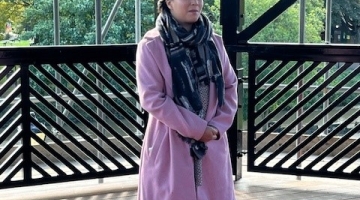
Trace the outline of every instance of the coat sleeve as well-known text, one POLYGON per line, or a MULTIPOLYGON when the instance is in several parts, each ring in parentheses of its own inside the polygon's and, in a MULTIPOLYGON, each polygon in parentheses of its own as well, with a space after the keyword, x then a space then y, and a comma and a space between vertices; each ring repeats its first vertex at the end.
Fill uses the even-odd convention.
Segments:
POLYGON ((136 75, 140 104, 142 108, 155 118, 169 127, 186 137, 192 138, 199 140, 204 133, 207 125, 207 122, 195 114, 182 107, 176 105, 172 98, 166 93, 165 80, 168 79, 171 74, 163 74, 164 71, 160 65, 164 65, 166 56, 162 54, 159 49, 155 49, 153 44, 150 51, 149 43, 153 42, 155 41, 147 41, 144 39, 138 44, 136 56, 136 75))
POLYGON ((222 69, 225 86, 225 97, 223 106, 217 108, 216 115, 209 121, 209 125, 215 127, 219 130, 220 136, 222 136, 229 129, 233 122, 235 114, 236 114, 238 105, 238 98, 237 89, 238 83, 237 76, 234 70, 231 65, 223 43, 222 38, 218 37, 216 41, 217 46, 219 54, 222 64, 222 69))

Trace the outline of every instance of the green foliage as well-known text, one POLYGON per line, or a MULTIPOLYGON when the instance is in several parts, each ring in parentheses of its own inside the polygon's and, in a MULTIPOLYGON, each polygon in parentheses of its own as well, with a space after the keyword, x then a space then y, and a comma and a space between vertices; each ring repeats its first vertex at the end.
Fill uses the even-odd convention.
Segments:
MULTIPOLYGON (((2 14, 0 17, 0 25, 5 23, 6 20, 17 17, 15 24, 28 35, 27 39, 34 35, 38 36, 40 45, 49 45, 53 44, 53 1, 49 0, 0 0, 0 10, 2 14)), ((95 44, 95 6, 93 0, 69 0, 59 2, 60 12, 61 44, 95 44)), ((299 3, 297 2, 290 8, 251 40, 252 41, 269 42, 297 42, 299 25, 298 19, 299 11, 299 3)), ((135 22, 134 5, 135 1, 123 1, 112 24, 108 34, 103 43, 111 44, 135 42, 135 22)), ((306 42, 321 42, 319 33, 324 29, 325 11, 325 0, 310 0, 306 2, 306 42)), ((333 0, 332 24, 341 24, 341 12, 356 20, 360 18, 359 13, 360 5, 359 1, 345 0, 333 0)), ((245 26, 247 26, 263 13, 274 5, 279 0, 265 0, 263 1, 246 1, 245 26)), ((141 1, 142 34, 154 26, 154 1, 141 1)), ((219 23, 220 0, 212 0, 204 2, 204 11, 213 23, 215 32, 221 34, 221 26, 219 23)), ((102 24, 104 25, 115 2, 108 0, 102 2, 102 9, 103 15, 102 24)))
POLYGON ((23 19, 24 6, 20 4, 16 4, 9 1, 0 0, 0 28, 0 33, 1 38, 0 39, 4 39, 5 27, 5 23, 10 23, 12 28, 12 32, 16 33, 20 32, 22 28, 21 26, 21 22, 23 19))
POLYGON ((343 36, 343 38, 335 42, 348 43, 353 43, 357 44, 360 43, 360 28, 359 30, 360 24, 359 25, 360 19, 360 12, 359 14, 360 6, 360 1, 356 0, 333 0, 331 18, 332 16, 332 31, 338 30, 342 32, 343 36), (352 39, 350 41, 347 36, 345 38, 344 35, 350 35, 352 39))
POLYGON ((359 14, 360 6, 360 1, 356 0, 332 0, 332 24, 335 25, 340 25, 341 23, 341 12, 345 14, 351 18, 356 20, 358 22, 360 18, 360 12, 359 14))
MULTIPOLYGON (((70 0, 66 1, 61 1, 59 5, 60 15, 60 27, 61 33, 60 38, 61 44, 69 45, 94 44, 96 36, 95 33, 96 29, 95 18, 95 6, 93 0, 70 0)), ((30 38, 36 36, 39 42, 38 45, 52 45, 54 28, 53 21, 53 5, 52 1, 46 0, 36 0, 32 5, 27 7, 24 13, 23 27, 25 28, 23 34, 30 38)), ((135 1, 123 1, 117 12, 103 43, 108 44, 131 43, 135 43, 135 12, 134 5, 135 1)), ((142 36, 148 30, 154 27, 154 6, 152 1, 141 1, 141 32, 142 36)), ((219 18, 219 0, 206 2, 204 10, 214 22, 214 28, 217 33, 221 33, 221 28, 218 22, 219 18)), ((115 1, 102 1, 102 25, 104 26, 114 5, 115 1)))
POLYGON ((33 5, 34 1, 35 0, 2 0, 3 2, 10 3, 16 5, 18 5, 26 7, 33 5))
POLYGON ((220 24, 220 0, 212 0, 214 1, 209 1, 205 2, 203 10, 203 12, 210 20, 212 22, 214 31, 218 34, 221 34, 222 32, 222 28, 220 24))
MULTIPOLYGON (((11 5, 10 9, 19 6, 15 15, 21 17, 17 22, 25 30, 21 33, 22 39, 26 40, 35 36, 39 42, 38 45, 52 45, 54 42, 53 5, 53 1, 49 0, 0 0, 0 13, 0 26, 10 15, 4 13, 10 7, 1 7, 11 5)), ((60 18, 60 27, 61 33, 60 38, 61 44, 70 45, 95 44, 95 0, 67 0, 59 2, 60 18)), ((299 2, 297 2, 251 39, 251 42, 298 42, 299 34, 299 2)), ((116 15, 104 40, 103 43, 108 44, 135 43, 135 1, 125 0, 117 11, 116 15)), ((321 43, 320 33, 324 30, 325 14, 325 0, 307 0, 306 3, 305 43, 321 43)), ((341 17, 340 12, 345 13, 353 19, 359 19, 360 2, 349 0, 333 0, 333 10, 332 14, 333 24, 337 24, 341 23, 341 17)), ((260 1, 245 1, 245 28, 275 4, 279 0, 262 0, 260 1)), ((141 1, 141 36, 148 30, 154 27, 154 21, 157 14, 154 13, 154 4, 157 1, 141 1)), ((203 11, 213 23, 215 32, 221 34, 220 15, 220 0, 210 0, 205 2, 203 11)), ((102 26, 104 26, 113 7, 115 1, 111 0, 102 0, 102 26)), ((284 67, 284 69, 273 78, 268 81, 272 83, 277 79, 293 65, 290 63, 284 67)), ((261 79, 278 65, 278 63, 274 63, 266 69, 260 78, 261 79)), ((296 77, 296 73, 293 73, 282 83, 287 84, 296 77)), ((263 105, 275 95, 271 94, 266 96, 259 106, 263 105)), ((248 75, 246 59, 243 56, 244 75, 248 75)), ((244 91, 244 109, 246 109, 248 91, 244 91)), ((283 101, 287 99, 293 92, 289 91, 279 100, 283 101)), ((309 79, 318 71, 315 68, 304 81, 309 79)), ((309 101, 309 105, 314 103, 319 97, 316 97, 309 101)), ((278 106, 278 102, 270 106, 270 111, 278 106)), ((71 76, 76 78, 72 71, 67 71, 71 76)), ((319 84, 324 80, 321 78, 314 84, 319 84)), ((287 109, 295 105, 294 101, 287 109)), ((115 84, 113 80, 110 79, 111 84, 115 84)), ((311 63, 306 63, 306 67, 311 63)), ((332 99, 336 99, 335 95, 332 99)))
MULTIPOLYGON (((95 14, 95 5, 93 0, 71 0, 67 1, 61 1, 59 5, 60 15, 60 27, 61 33, 60 38, 61 44, 70 45, 95 44, 96 33, 95 14)), ((39 41, 39 45, 52 45, 53 43, 53 5, 51 1, 45 0, 36 0, 33 6, 27 8, 24 14, 25 18, 23 24, 32 35, 37 37, 39 41)), ((135 43, 135 26, 134 1, 123 1, 115 16, 108 33, 102 43, 108 44, 131 43, 135 43)), ((142 1, 142 33, 154 25, 152 8, 152 3, 148 1, 142 1)), ((111 11, 114 5, 115 1, 102 1, 102 25, 104 26, 111 11)))
MULTIPOLYGON (((300 6, 298 2, 297 2, 256 35, 256 36, 251 39, 252 42, 292 42, 297 43, 299 36, 299 27, 300 23, 299 18, 300 12, 299 14, 300 6)), ((325 9, 319 0, 311 0, 307 2, 306 17, 306 21, 305 26, 306 34, 305 38, 307 43, 317 43, 321 42, 320 33, 324 29, 323 25, 325 18, 325 9)), ((246 1, 245 6, 245 27, 248 26, 266 11, 274 5, 279 0, 266 0, 262 1, 246 1)))

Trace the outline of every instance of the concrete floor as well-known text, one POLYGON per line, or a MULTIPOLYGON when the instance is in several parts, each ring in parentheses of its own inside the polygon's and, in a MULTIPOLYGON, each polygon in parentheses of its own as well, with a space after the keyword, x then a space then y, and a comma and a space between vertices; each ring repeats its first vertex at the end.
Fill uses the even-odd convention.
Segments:
MULTIPOLYGON (((309 177, 301 177, 299 181, 296 176, 247 172, 245 166, 243 166, 243 178, 235 183, 236 195, 238 200, 309 200, 353 200, 360 199, 360 181, 337 179, 309 177)), ((100 180, 91 180, 62 183, 0 190, 0 200, 136 200, 136 194, 138 177, 136 174, 127 176, 112 178, 106 178, 102 184, 97 183, 100 180)))

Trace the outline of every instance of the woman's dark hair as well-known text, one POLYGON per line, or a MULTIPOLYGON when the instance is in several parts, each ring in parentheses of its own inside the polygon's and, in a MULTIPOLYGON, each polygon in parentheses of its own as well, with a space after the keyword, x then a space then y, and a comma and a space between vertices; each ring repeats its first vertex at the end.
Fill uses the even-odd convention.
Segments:
POLYGON ((164 10, 169 11, 169 9, 166 3, 166 0, 158 0, 157 5, 157 9, 159 13, 163 12, 164 10))

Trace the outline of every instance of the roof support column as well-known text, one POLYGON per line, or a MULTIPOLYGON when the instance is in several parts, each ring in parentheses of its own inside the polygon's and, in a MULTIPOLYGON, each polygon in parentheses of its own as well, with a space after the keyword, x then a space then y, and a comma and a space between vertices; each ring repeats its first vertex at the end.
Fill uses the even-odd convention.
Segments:
POLYGON ((59 23, 60 25, 59 8, 59 0, 54 0, 53 3, 53 14, 54 30, 54 45, 60 45, 60 27, 59 23))
POLYGON ((96 44, 102 44, 102 40, 101 33, 102 25, 101 21, 102 15, 101 4, 101 0, 95 0, 95 12, 96 28, 96 44))
POLYGON ((141 37, 141 0, 135 0, 135 42, 138 43, 140 41, 141 37))

